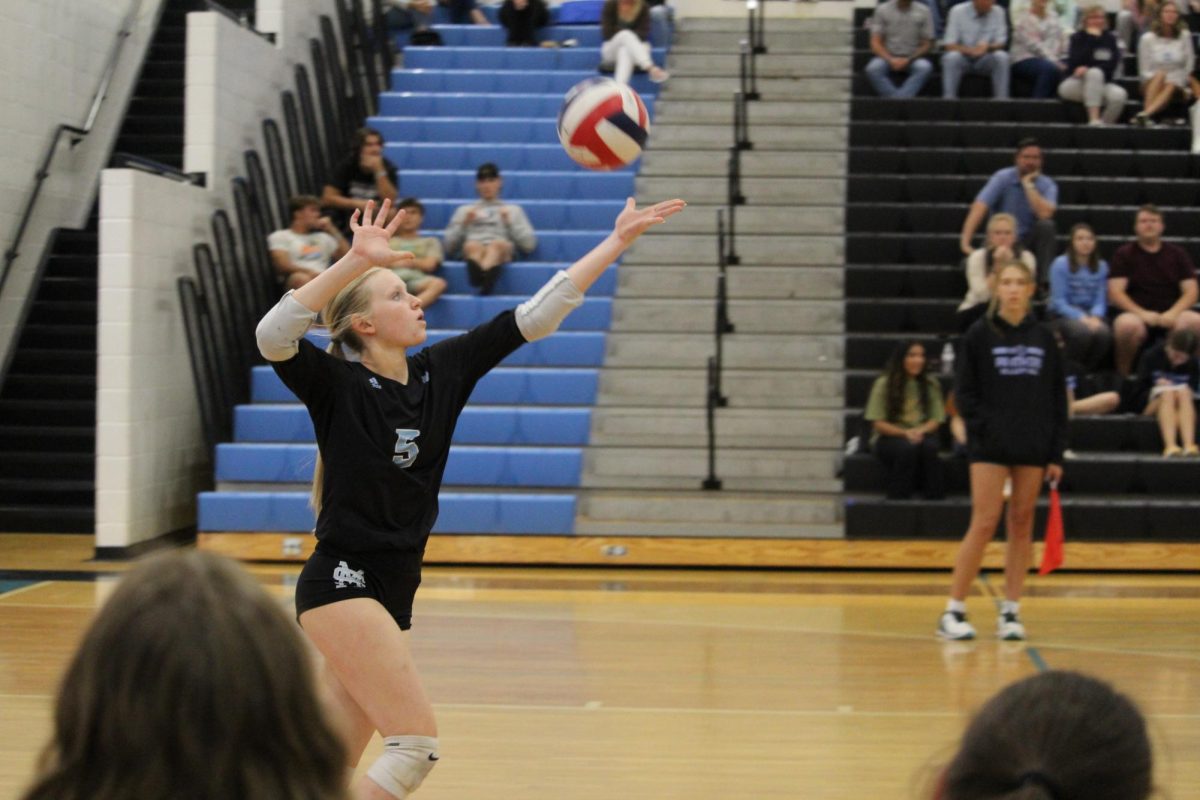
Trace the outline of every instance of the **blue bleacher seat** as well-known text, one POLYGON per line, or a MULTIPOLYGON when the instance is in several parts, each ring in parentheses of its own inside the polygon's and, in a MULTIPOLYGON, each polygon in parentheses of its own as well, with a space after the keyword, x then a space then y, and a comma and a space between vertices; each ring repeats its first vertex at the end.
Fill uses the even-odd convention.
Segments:
MULTIPOLYGON (((573 534, 577 498, 570 494, 507 494, 442 492, 439 496, 439 518, 433 529, 435 533, 496 534, 573 534)), ((268 531, 309 533, 316 522, 305 493, 299 491, 283 492, 231 492, 203 492, 198 499, 198 529, 202 531, 268 531)))
MULTIPOLYGON (((424 69, 394 69, 390 77, 390 89, 395 92, 430 92, 511 94, 515 92, 563 95, 579 82, 597 76, 596 69, 524 71, 487 69, 441 70, 424 69)), ((630 86, 644 96, 657 97, 662 85, 653 83, 644 73, 638 73, 632 76, 630 86)))
MULTIPOLYGON (((576 367, 599 366, 603 364, 606 345, 606 334, 601 332, 559 332, 552 336, 524 345, 500 362, 504 366, 541 366, 576 367)), ((426 346, 430 346, 453 336, 460 335, 462 330, 433 330, 428 332, 426 346)), ((305 337, 323 349, 328 343, 328 336, 322 330, 310 330, 305 337)))
MULTIPOLYGON (((469 401, 471 405, 520 404, 543 405, 594 405, 598 389, 598 373, 596 369, 580 368, 502 368, 491 371, 479 381, 469 401)), ((251 400, 256 403, 294 403, 298 401, 269 366, 258 366, 252 370, 251 400)))
MULTIPOLYGON (((559 270, 570 267, 570 262, 513 262, 505 266, 496 285, 496 294, 517 297, 521 301, 535 293, 559 270)), ((449 283, 448 292, 462 294, 475 292, 470 288, 464 261, 446 261, 439 274, 449 283)), ((616 266, 605 271, 588 291, 588 297, 614 296, 616 289, 616 266)))
MULTIPOLYGON (((602 230, 569 230, 537 231, 537 243, 533 251, 522 255, 531 260, 566 261, 572 262, 580 258, 601 242, 610 230, 607 226, 602 230)), ((424 236, 434 236, 440 234, 441 230, 426 229, 420 233, 424 236)))
MULTIPOLYGON (((614 200, 523 200, 520 205, 536 230, 552 231, 557 229, 578 230, 608 230, 624 207, 624 201, 614 200)), ((442 200, 422 200, 425 209, 424 226, 431 229, 444 228, 449 222, 454 212, 460 205, 477 202, 475 196, 442 200)))
MULTIPOLYGON (((378 115, 383 116, 466 117, 482 118, 524 116, 531 118, 557 117, 563 102, 562 94, 548 94, 432 93, 384 92, 379 97, 378 115)), ((654 98, 643 94, 642 99, 653 119, 654 113, 654 98)))
MULTIPOLYGON (((451 449, 444 477, 444 485, 480 486, 575 487, 579 485, 582 466, 582 450, 576 447, 524 447, 514 448, 460 445, 451 449)), ((218 482, 236 482, 286 484, 311 483, 316 454, 316 444, 242 443, 224 443, 217 446, 215 475, 218 482)))
MULTIPOLYGON (((453 70, 457 69, 538 71, 553 70, 596 70, 600 64, 599 47, 557 49, 496 47, 492 48, 455 47, 407 47, 404 52, 406 68, 453 70)), ((659 64, 665 63, 666 50, 652 47, 652 59, 659 64)))
MULTIPOLYGON (((577 171, 578 167, 556 140, 553 144, 506 143, 502 144, 490 142, 400 143, 393 141, 385 146, 385 155, 403 172, 410 170, 464 170, 477 168, 479 164, 490 161, 499 165, 501 170, 536 171, 540 170, 559 171, 577 171)), ((620 170, 636 170, 640 162, 636 161, 620 170)), ((473 126, 472 130, 484 131, 473 126)))
MULTIPOLYGON (((633 195, 635 190, 635 176, 630 172, 594 173, 580 168, 575 172, 547 172, 539 173, 519 171, 504 172, 504 198, 513 202, 535 199, 573 199, 622 200, 633 195)), ((475 171, 417 171, 402 173, 400 190, 403 194, 424 198, 475 197, 475 171)), ((571 259, 556 259, 544 254, 536 260, 575 260, 571 259)), ((593 241, 593 246, 603 239, 602 234, 593 241)), ((612 221, 603 227, 606 236, 612 221)))
MULTIPOLYGON (((535 445, 558 446, 587 444, 590 428, 590 408, 552 408, 542 407, 524 408, 509 406, 483 406, 464 409, 454 433, 453 442, 457 444, 516 445, 535 445)), ((313 425, 307 411, 300 403, 242 405, 235 408, 234 435, 237 442, 274 442, 311 443, 314 439, 313 425)))
MULTIPOLYGON (((442 296, 439 301, 426 311, 426 320, 428 327, 436 329, 443 328, 468 329, 492 318, 515 305, 514 298, 499 296, 451 296, 442 296)), ((611 326, 612 312, 612 299, 603 297, 585 297, 583 305, 573 310, 561 324, 559 331, 605 331, 611 326)))

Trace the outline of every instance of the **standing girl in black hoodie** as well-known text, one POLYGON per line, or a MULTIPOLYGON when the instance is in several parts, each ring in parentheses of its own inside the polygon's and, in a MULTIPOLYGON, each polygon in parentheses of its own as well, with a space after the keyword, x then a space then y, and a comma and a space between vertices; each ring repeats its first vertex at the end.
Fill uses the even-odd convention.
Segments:
POLYGON ((973 324, 964 337, 956 380, 956 399, 967 426, 972 504, 971 521, 955 562, 950 597, 936 632, 941 639, 973 639, 976 631, 966 618, 965 600, 981 566, 984 550, 994 536, 1005 501, 1005 480, 1012 480, 1006 525, 1005 596, 998 619, 997 636, 1007 640, 1023 640, 1026 634, 1019 617, 1019 601, 1031 558, 1034 509, 1043 480, 1059 481, 1067 427, 1067 398, 1062 359, 1051 329, 1035 321, 1029 307, 1036 286, 1032 272, 1021 262, 1008 262, 995 270, 992 305, 987 316, 973 324))

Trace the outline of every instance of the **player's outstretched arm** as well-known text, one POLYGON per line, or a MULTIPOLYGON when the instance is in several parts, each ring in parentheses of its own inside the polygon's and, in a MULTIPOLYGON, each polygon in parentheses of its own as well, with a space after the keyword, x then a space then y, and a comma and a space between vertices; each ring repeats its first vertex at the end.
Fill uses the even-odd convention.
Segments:
POLYGON ((368 201, 359 224, 359 211, 355 210, 350 219, 350 228, 354 236, 348 253, 308 283, 293 292, 294 298, 311 311, 319 312, 349 283, 371 267, 396 267, 405 266, 414 259, 413 254, 392 250, 389 243, 391 237, 395 234, 404 215, 404 211, 397 212, 388 225, 382 225, 388 217, 392 201, 385 199, 375 214, 375 201, 368 201))
POLYGON ((675 199, 659 202, 638 210, 634 198, 629 197, 625 207, 616 219, 612 232, 598 245, 572 265, 566 272, 572 283, 582 292, 586 292, 610 264, 624 252, 639 236, 652 226, 664 223, 666 219, 683 210, 686 204, 682 199, 675 199))
POLYGON ((583 303, 583 294, 624 250, 651 226, 663 223, 666 219, 682 210, 686 204, 681 200, 669 200, 638 210, 633 198, 629 198, 624 209, 616 219, 613 230, 604 240, 565 271, 560 271, 530 299, 516 308, 515 316, 518 327, 527 341, 535 341, 553 333, 568 313, 583 303))

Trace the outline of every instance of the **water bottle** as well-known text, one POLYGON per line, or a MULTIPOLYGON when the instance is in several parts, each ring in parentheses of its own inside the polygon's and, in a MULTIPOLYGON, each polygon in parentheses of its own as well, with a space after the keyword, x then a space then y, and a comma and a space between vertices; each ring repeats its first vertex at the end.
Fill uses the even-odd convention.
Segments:
POLYGON ((953 345, 949 340, 943 346, 941 357, 941 374, 948 376, 954 374, 955 352, 953 345))

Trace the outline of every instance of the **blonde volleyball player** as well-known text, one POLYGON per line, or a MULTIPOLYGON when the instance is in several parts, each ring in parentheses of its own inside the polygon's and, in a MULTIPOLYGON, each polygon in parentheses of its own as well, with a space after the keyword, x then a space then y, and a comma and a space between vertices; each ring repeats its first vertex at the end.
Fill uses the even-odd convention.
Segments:
POLYGON ((357 789, 361 798, 405 798, 419 786, 438 760, 436 720, 411 656, 408 630, 426 542, 438 514, 438 494, 456 421, 476 382, 518 346, 550 335, 605 269, 644 231, 682 210, 685 202, 672 199, 638 211, 631 197, 605 240, 566 270, 558 272, 533 298, 464 334, 411 354, 406 351, 427 339, 422 306, 388 267, 403 266, 412 255, 391 250, 389 242, 402 220, 402 211, 387 225, 390 201, 351 216, 353 239, 349 253, 304 286, 287 294, 261 321, 256 332, 260 350, 286 384, 309 409, 320 450, 313 488, 318 546, 300 574, 296 592, 296 609, 302 628, 325 657, 324 677, 341 709, 351 765, 356 764, 374 731, 383 735, 385 748, 357 789), (332 337, 328 353, 303 338, 321 310, 332 337))

